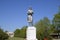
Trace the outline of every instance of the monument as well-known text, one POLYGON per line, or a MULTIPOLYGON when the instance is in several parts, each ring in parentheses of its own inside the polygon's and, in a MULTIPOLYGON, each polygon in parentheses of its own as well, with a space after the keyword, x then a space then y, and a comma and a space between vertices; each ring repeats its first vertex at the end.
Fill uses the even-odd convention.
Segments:
POLYGON ((36 35, 36 29, 33 25, 33 16, 32 18, 33 14, 33 11, 31 7, 28 9, 27 15, 29 16, 27 18, 29 25, 26 32, 26 40, 37 40, 36 35))

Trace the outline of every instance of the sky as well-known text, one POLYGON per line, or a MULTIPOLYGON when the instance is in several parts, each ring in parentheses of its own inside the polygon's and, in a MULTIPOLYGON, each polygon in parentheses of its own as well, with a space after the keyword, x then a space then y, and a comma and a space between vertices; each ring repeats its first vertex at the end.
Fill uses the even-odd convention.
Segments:
POLYGON ((54 14, 58 13, 58 8, 60 4, 60 0, 0 0, 0 28, 1 28, 6 31, 6 30, 12 32, 16 30, 18 27, 20 29, 24 26, 28 25, 27 18, 27 9, 28 11, 29 7, 33 7, 32 8, 34 12, 33 17, 34 23, 35 23, 41 19, 45 18, 43 17, 48 17, 51 21, 53 19, 54 15, 54 14))

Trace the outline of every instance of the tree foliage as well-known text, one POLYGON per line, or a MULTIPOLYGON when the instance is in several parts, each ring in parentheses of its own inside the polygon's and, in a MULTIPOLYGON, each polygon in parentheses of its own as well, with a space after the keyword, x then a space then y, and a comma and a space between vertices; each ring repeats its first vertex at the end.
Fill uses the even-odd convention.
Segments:
POLYGON ((59 13, 54 15, 53 22, 54 26, 60 25, 60 11, 59 13))
POLYGON ((0 40, 4 40, 8 39, 9 36, 0 28, 0 40))
POLYGON ((14 33, 15 38, 16 37, 20 37, 20 32, 21 30, 20 29, 16 29, 14 33))
POLYGON ((35 25, 37 29, 37 36, 38 40, 42 39, 43 40, 45 36, 46 37, 49 37, 50 32, 52 27, 51 26, 50 20, 46 17, 45 16, 42 20, 38 21, 35 25))
POLYGON ((21 36, 22 38, 26 38, 26 32, 27 26, 24 26, 21 30, 21 36))
POLYGON ((25 26, 20 29, 16 29, 14 33, 14 35, 15 37, 26 38, 26 30, 27 26, 25 26))
POLYGON ((56 32, 60 32, 60 31, 57 30, 60 30, 60 12, 56 14, 55 13, 53 20, 53 25, 55 26, 55 30, 56 32))

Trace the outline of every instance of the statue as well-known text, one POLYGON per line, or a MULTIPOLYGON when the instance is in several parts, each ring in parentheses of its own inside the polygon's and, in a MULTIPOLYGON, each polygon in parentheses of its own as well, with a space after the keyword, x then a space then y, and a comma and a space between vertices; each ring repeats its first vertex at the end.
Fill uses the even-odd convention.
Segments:
POLYGON ((28 14, 27 20, 29 24, 29 25, 26 32, 27 36, 26 34, 26 40, 37 40, 36 37, 36 29, 33 25, 33 11, 31 7, 28 9, 27 16, 28 14))

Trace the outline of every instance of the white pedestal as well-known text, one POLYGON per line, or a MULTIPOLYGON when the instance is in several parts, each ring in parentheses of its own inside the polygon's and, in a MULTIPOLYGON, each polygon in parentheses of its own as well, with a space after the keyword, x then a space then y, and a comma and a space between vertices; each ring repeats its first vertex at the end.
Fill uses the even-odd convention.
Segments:
POLYGON ((27 36, 26 40, 37 40, 36 37, 36 28, 34 27, 29 27, 28 26, 27 31, 26 37, 27 36))

